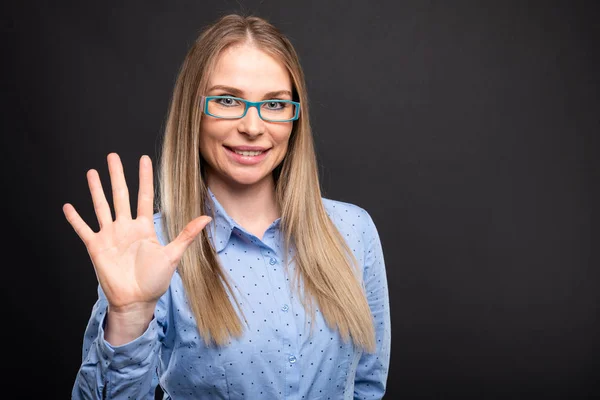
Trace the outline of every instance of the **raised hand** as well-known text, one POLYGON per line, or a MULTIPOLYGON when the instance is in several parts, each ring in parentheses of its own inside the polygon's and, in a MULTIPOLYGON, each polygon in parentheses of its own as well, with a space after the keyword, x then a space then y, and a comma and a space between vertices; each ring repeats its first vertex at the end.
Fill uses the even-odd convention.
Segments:
POLYGON ((99 225, 99 232, 94 232, 83 220, 72 205, 67 203, 62 206, 66 218, 86 246, 96 272, 97 278, 109 303, 109 310, 120 315, 135 314, 137 310, 144 309, 153 311, 157 301, 167 290, 174 272, 184 252, 198 234, 212 219, 208 216, 201 216, 189 222, 180 234, 172 242, 165 246, 159 242, 153 224, 153 204, 154 196, 152 163, 149 157, 143 156, 140 160, 138 205, 136 219, 132 218, 128 190, 119 156, 115 153, 111 153, 107 156, 115 213, 114 221, 96 169, 90 169, 87 174, 87 179, 99 225))

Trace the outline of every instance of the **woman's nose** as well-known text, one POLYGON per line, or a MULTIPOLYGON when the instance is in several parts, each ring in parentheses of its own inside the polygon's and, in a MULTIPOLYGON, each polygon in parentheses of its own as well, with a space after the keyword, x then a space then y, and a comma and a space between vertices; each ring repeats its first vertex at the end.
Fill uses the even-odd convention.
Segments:
POLYGON ((239 131, 246 134, 250 136, 256 136, 264 133, 265 126, 264 121, 260 118, 258 110, 256 107, 249 107, 244 117, 240 119, 240 126, 239 131))

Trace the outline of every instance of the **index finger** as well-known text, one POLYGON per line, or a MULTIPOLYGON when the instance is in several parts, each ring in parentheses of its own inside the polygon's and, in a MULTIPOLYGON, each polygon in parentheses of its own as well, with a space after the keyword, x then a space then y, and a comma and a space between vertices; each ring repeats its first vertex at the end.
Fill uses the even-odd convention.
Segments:
POLYGON ((151 159, 147 155, 143 155, 140 160, 139 179, 138 205, 137 218, 143 216, 151 220, 153 216, 154 206, 153 202, 154 196, 153 172, 151 159))

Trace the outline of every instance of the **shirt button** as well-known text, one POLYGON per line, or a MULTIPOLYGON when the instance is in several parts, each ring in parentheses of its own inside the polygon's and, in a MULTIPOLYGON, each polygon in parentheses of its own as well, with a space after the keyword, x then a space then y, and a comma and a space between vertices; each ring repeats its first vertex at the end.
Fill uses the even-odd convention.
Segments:
POLYGON ((297 361, 296 357, 292 355, 290 356, 289 357, 289 362, 293 364, 294 363, 297 361))
POLYGON ((272 265, 273 265, 277 263, 277 260, 275 258, 271 258, 269 262, 271 266, 272 265))
POLYGON ((282 308, 281 307, 282 311, 287 312, 289 308, 290 307, 286 304, 284 304, 282 308))

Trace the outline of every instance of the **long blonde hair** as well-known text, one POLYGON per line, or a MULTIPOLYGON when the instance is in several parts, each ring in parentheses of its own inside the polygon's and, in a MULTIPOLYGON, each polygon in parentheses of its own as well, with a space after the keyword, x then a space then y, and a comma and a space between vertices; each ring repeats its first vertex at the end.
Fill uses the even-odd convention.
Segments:
MULTIPOLYGON (((375 337, 371 313, 364 291, 357 261, 344 239, 330 219, 323 205, 312 133, 309 121, 309 110, 305 80, 298 56, 290 41, 275 27, 260 17, 232 14, 224 16, 203 31, 188 51, 177 77, 170 105, 161 153, 159 181, 158 206, 168 240, 175 238, 188 222, 206 212, 205 204, 209 201, 208 190, 204 177, 204 161, 199 154, 199 137, 202 114, 199 104, 202 96, 207 89, 209 76, 221 52, 230 46, 249 42, 281 62, 288 70, 292 79, 294 100, 301 102, 300 118, 294 122, 285 159, 274 171, 277 201, 282 213, 280 225, 283 232, 286 262, 289 248, 295 249, 293 258, 297 267, 294 279, 296 290, 303 286, 302 303, 314 321, 315 316, 315 301, 329 327, 338 330, 345 341, 352 339, 355 345, 371 352, 375 350, 375 337)), ((207 230, 203 229, 183 255, 178 270, 184 285, 188 301, 196 320, 199 332, 207 344, 225 345, 232 337, 240 337, 244 329, 232 301, 241 310, 230 283, 219 262, 218 256, 210 241, 207 230)))

